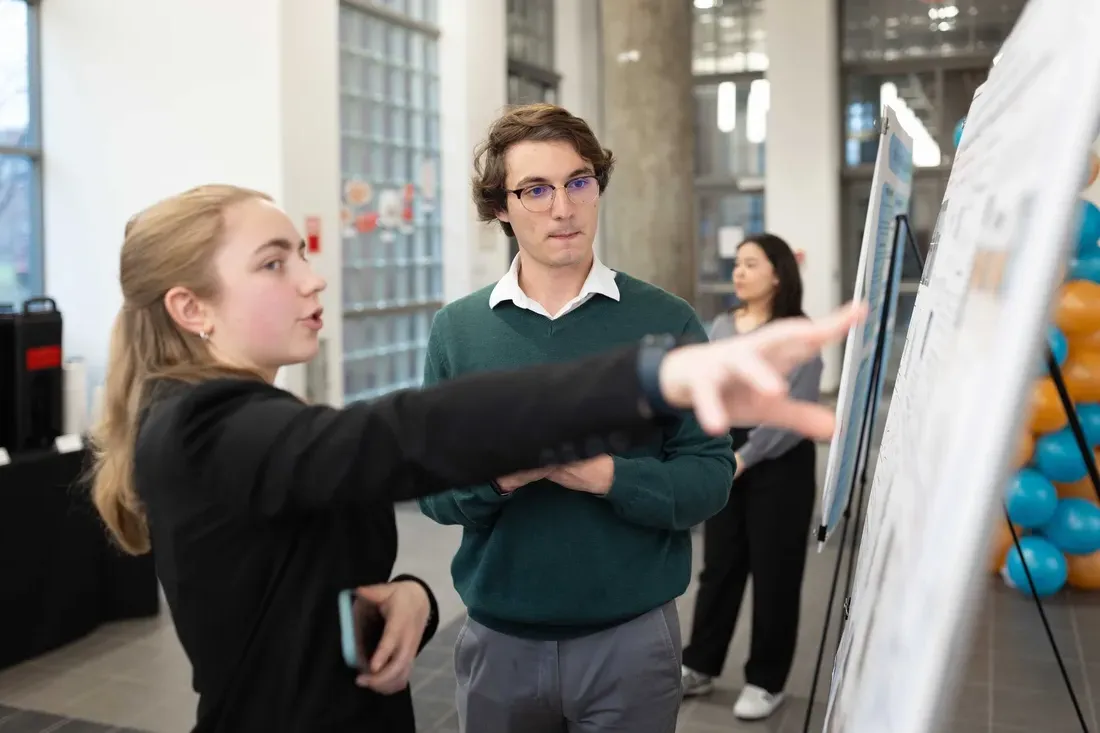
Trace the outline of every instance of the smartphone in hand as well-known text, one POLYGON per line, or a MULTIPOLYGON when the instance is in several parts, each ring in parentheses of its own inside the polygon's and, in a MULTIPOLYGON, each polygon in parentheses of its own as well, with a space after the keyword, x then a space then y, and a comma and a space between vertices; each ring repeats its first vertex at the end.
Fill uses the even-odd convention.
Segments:
POLYGON ((384 627, 384 620, 378 607, 374 604, 360 597, 354 589, 342 590, 338 597, 338 604, 342 651, 345 662, 351 668, 364 671, 369 669, 370 660, 380 642, 384 627))

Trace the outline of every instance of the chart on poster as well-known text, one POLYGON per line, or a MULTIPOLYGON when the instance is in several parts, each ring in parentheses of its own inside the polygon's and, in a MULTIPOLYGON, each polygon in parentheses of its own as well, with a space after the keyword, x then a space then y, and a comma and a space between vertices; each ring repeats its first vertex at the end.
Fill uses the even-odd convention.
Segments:
POLYGON ((1044 345, 1051 301, 1067 258, 1082 174, 1100 115, 1100 48, 1092 34, 1100 24, 1100 5, 1089 0, 1032 0, 1026 7, 968 114, 936 228, 934 255, 922 277, 874 475, 852 589, 850 613, 836 660, 824 728, 827 733, 932 733, 950 709, 980 597, 992 516, 1002 497, 1035 361, 1044 345))
POLYGON ((897 236, 897 216, 908 214, 912 185, 913 159, 913 139, 903 128, 894 109, 886 104, 881 117, 879 146, 872 177, 871 191, 853 298, 867 302, 869 315, 863 325, 850 331, 847 339, 837 400, 837 427, 830 445, 822 497, 822 516, 819 540, 826 541, 840 521, 850 496, 862 442, 870 438, 863 433, 863 419, 870 401, 872 414, 877 407, 884 380, 875 378, 874 369, 884 370, 887 358, 876 359, 881 329, 886 329, 885 354, 889 352, 902 260, 894 251, 903 251, 903 240, 897 236), (892 316, 884 321, 883 314, 892 316))

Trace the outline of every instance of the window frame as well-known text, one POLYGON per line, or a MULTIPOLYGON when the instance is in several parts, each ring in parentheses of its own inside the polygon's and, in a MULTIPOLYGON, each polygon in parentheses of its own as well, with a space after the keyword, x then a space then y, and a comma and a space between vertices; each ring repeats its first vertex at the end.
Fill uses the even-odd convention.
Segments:
POLYGON ((0 156, 25 159, 29 162, 31 170, 31 181, 29 209, 30 219, 30 243, 28 255, 28 267, 30 275, 31 297, 44 295, 46 288, 44 227, 43 181, 42 115, 40 0, 13 0, 27 5, 27 66, 28 121, 24 144, 18 145, 0 145, 0 156))
MULTIPOLYGON (((694 237, 694 255, 697 261, 695 277, 696 305, 702 317, 709 319, 725 308, 734 296, 733 281, 721 282, 703 274, 704 235, 702 231, 704 200, 710 199, 716 201, 728 196, 759 197, 762 208, 766 209, 765 170, 758 175, 723 173, 702 175, 697 172, 694 185, 695 204, 694 237)), ((746 87, 756 80, 767 79, 767 72, 762 70, 731 72, 693 73, 693 105, 697 106, 693 114, 698 118, 697 89, 715 86, 727 81, 746 87)), ((756 234, 752 226, 742 227, 746 235, 756 234)), ((766 156, 767 139, 761 145, 766 156)), ((762 229, 766 228, 766 221, 762 221, 762 229)))
MULTIPOLYGON (((834 14, 837 19, 835 40, 837 64, 838 115, 839 119, 837 145, 841 162, 838 173, 840 181, 837 203, 840 214, 838 218, 839 269, 845 289, 853 280, 860 250, 848 236, 859 224, 850 218, 856 214, 849 205, 851 193, 858 186, 869 185, 873 175, 873 163, 846 166, 846 142, 848 138, 848 82, 854 77, 881 77, 928 73, 934 74, 934 94, 937 100, 937 129, 943 130, 945 124, 953 122, 944 118, 945 77, 948 73, 991 68, 997 51, 966 49, 942 55, 931 54, 917 55, 898 54, 881 58, 865 58, 849 54, 845 25, 848 18, 845 0, 834 0, 834 14)), ((939 165, 914 168, 913 192, 916 197, 920 184, 933 184, 938 190, 937 202, 941 201, 952 168, 954 153, 953 147, 939 165)), ((920 277, 903 274, 899 287, 899 302, 895 321, 896 337, 904 340, 909 321, 908 316, 920 284, 920 277)), ((886 375, 887 384, 893 384, 901 349, 894 349, 886 375)), ((908 260, 912 255, 906 246, 904 255, 908 260)))
POLYGON ((745 0, 739 4, 726 6, 720 3, 704 8, 696 6, 693 10, 691 56, 693 74, 697 77, 745 74, 766 75, 768 64, 766 48, 767 38, 763 38, 763 51, 754 48, 752 35, 763 30, 764 7, 767 0, 745 0), (741 23, 737 41, 730 43, 722 41, 724 20, 730 20, 734 24, 741 23), (722 61, 733 58, 742 55, 742 64, 723 67, 722 61), (753 64, 753 54, 760 54, 764 64, 753 64), (707 44, 712 46, 713 53, 703 53, 707 44))
MULTIPOLYGON (((511 0, 506 3, 506 52, 507 72, 508 76, 517 76, 531 83, 557 92, 561 77, 556 70, 557 61, 555 24, 556 20, 556 0, 511 0), (512 53, 514 30, 511 20, 512 13, 508 10, 507 5, 514 3, 544 3, 548 14, 549 26, 545 34, 540 37, 549 53, 549 64, 543 64, 528 58, 523 58, 512 53)), ((516 102, 509 100, 510 105, 516 102)))

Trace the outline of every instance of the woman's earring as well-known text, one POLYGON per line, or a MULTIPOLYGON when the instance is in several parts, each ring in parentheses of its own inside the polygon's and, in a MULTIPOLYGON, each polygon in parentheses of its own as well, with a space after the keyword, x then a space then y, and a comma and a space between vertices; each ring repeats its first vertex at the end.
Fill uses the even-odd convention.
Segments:
POLYGON ((200 339, 204 341, 208 341, 209 339, 209 335, 205 330, 201 330, 199 336, 200 334, 200 339))

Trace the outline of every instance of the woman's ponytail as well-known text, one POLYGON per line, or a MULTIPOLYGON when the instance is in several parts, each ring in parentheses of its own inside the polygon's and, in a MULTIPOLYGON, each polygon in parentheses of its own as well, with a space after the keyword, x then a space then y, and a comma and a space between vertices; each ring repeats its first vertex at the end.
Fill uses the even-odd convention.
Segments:
POLYGON ((119 546, 128 553, 136 555, 148 552, 150 545, 146 520, 135 486, 133 469, 139 410, 145 379, 145 366, 137 360, 141 357, 134 348, 136 332, 134 320, 142 314, 124 309, 119 312, 113 326, 104 392, 102 418, 92 433, 96 461, 92 492, 94 504, 119 546))

